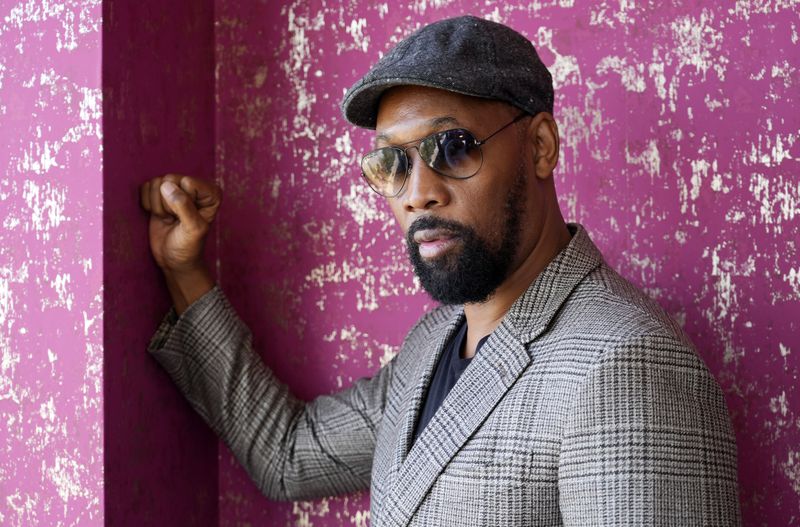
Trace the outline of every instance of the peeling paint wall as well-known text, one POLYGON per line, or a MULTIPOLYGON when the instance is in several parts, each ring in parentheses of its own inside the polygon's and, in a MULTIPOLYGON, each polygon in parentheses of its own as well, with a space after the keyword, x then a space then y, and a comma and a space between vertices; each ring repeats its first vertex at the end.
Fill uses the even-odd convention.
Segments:
MULTIPOLYGON (((359 29, 358 12, 374 20, 377 43, 386 39, 389 19, 380 20, 372 9, 357 5, 344 11, 306 2, 216 2, 217 131, 217 176, 225 188, 219 223, 222 286, 254 334, 254 344, 268 365, 305 400, 349 386, 356 378, 371 374, 392 357, 406 332, 424 308, 432 306, 412 278, 398 229, 388 208, 362 184, 357 167, 360 149, 371 136, 344 124, 337 109, 343 90, 382 48, 366 46, 370 38, 359 29)), ((368 492, 314 502, 272 503, 263 498, 223 445, 220 470, 220 525, 368 525, 369 505, 368 492)))
POLYGON ((164 283, 148 251, 147 217, 138 205, 138 184, 167 170, 212 177, 214 168, 213 3, 107 2, 5 2, 0 13, 0 160, 4 175, 0 184, 0 449, 0 526, 131 525, 215 525, 217 521, 217 439, 180 396, 165 373, 145 352, 146 343, 169 305, 164 283))
MULTIPOLYGON (((255 343, 267 363, 302 398, 335 391, 372 372, 393 355, 412 322, 430 303, 413 280, 390 209, 360 182, 357 161, 372 139, 369 133, 349 127, 337 109, 344 91, 393 44, 425 22, 467 12, 510 24, 531 38, 555 77, 555 114, 562 138, 562 155, 555 177, 565 218, 584 223, 612 265, 658 300, 685 327, 725 391, 737 434, 745 525, 800 525, 800 393, 798 389, 800 282, 798 227, 800 223, 798 34, 800 26, 798 1, 696 2, 679 7, 657 2, 485 1, 416 0, 402 3, 353 1, 247 2, 216 0, 217 172, 227 192, 220 223, 221 282, 255 335, 255 343)), ((368 525, 368 494, 274 505, 262 497, 223 447, 220 471, 220 524, 368 525)))
POLYGON ((50 3, 7 1, 0 8, 0 194, 0 428, 0 525, 12 527, 39 525, 102 525, 103 518, 102 272, 102 230, 101 23, 101 4, 95 1, 50 3))
POLYGON ((562 154, 555 180, 565 218, 585 224, 610 263, 660 302, 685 328, 725 390, 738 438, 744 525, 800 525, 800 327, 798 112, 800 2, 795 0, 718 3, 702 0, 686 6, 628 2, 414 0, 410 2, 196 2, 6 2, 0 10, 0 216, 0 526, 170 523, 177 525, 369 525, 368 493, 291 503, 269 503, 144 352, 146 342, 170 302, 147 248, 145 215, 138 209, 136 189, 143 180, 168 171, 218 178, 226 195, 210 252, 225 290, 252 331, 263 360, 304 400, 344 388, 390 360, 413 321, 433 304, 421 291, 407 263, 400 232, 386 204, 362 184, 356 163, 373 138, 343 121, 338 108, 343 92, 392 45, 425 22, 468 12, 510 24, 531 38, 554 75, 562 154))
POLYGON ((177 391, 165 371, 145 351, 148 341, 170 304, 163 278, 150 254, 148 238, 148 216, 139 206, 139 185, 150 178, 170 172, 213 178, 214 160, 213 1, 180 2, 107 0, 103 1, 104 247, 104 349, 105 507, 106 525, 123 526, 159 525, 204 526, 217 524, 217 438, 177 391))

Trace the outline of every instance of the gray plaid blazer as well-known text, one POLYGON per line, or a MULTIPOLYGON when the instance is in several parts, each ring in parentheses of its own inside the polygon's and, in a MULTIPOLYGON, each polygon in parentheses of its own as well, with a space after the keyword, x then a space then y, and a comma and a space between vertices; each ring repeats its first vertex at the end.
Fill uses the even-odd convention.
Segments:
POLYGON ((171 308, 147 346, 194 408, 229 447, 263 493, 273 500, 309 499, 371 489, 370 517, 372 526, 618 526, 622 525, 729 526, 740 525, 735 438, 721 389, 678 324, 651 299, 609 267, 581 224, 569 223, 573 238, 514 304, 459 379, 417 441, 411 446, 412 431, 438 358, 464 316, 462 306, 439 307, 425 314, 411 329, 397 354, 371 377, 360 379, 344 390, 305 402, 293 396, 252 349, 251 335, 218 286, 196 301, 179 318, 171 308))

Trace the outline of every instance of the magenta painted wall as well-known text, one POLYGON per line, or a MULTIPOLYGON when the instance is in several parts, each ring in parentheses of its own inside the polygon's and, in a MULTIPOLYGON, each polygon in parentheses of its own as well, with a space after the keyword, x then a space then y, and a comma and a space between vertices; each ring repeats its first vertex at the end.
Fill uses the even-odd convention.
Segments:
POLYGON ((4 176, 0 184, 0 478, 0 526, 125 525, 217 525, 217 439, 174 389, 168 377, 145 352, 146 343, 170 303, 147 248, 147 218, 138 205, 138 184, 165 170, 214 176, 213 6, 211 2, 174 3, 109 1, 103 2, 4 2, 0 11, 0 162, 4 176))
POLYGON ((0 188, 0 428, 0 525, 17 527, 103 524, 102 276, 103 272, 102 232, 101 77, 100 2, 60 2, 50 5, 31 2, 4 1, 0 5, 0 188))
POLYGON ((170 303, 162 278, 149 252, 147 231, 148 217, 139 205, 139 183, 168 171, 214 177, 213 8, 212 1, 166 2, 155 0, 104 0, 103 5, 104 242, 104 397, 106 526, 211 526, 217 523, 217 438, 175 389, 167 375, 144 350, 170 303))
MULTIPOLYGON (((683 325, 723 387, 737 433, 741 461, 740 476, 745 525, 800 525, 800 392, 798 388, 800 297, 800 179, 798 175, 800 104, 798 2, 692 2, 678 8, 659 2, 490 1, 332 2, 317 1, 263 2, 216 0, 217 134, 217 174, 226 188, 220 223, 221 284, 255 335, 255 343, 267 364, 303 399, 335 391, 372 372, 393 355, 409 326, 430 303, 414 282, 389 208, 361 184, 356 162, 372 138, 342 121, 338 107, 343 92, 392 44, 424 22, 468 12, 508 23, 530 37, 553 73, 563 152, 555 177, 565 218, 585 225, 612 265, 658 300, 683 325)), ((220 525, 367 525, 368 494, 276 505, 263 498, 223 446, 220 470, 220 525)))
POLYGON ((391 212, 360 181, 356 162, 372 136, 343 122, 338 107, 343 92, 393 43, 427 21, 468 12, 508 23, 529 36, 553 71, 563 152, 555 178, 565 218, 583 223, 613 265, 654 297, 683 324, 724 389, 737 433, 744 525, 800 525, 800 301, 799 50, 800 17, 797 0, 724 3, 702 0, 680 7, 643 3, 414 0, 404 3, 294 1, 124 2, 120 0, 42 3, 7 1, 0 8, 0 261, 0 525, 369 525, 367 492, 309 502, 273 503, 264 498, 145 351, 146 343, 170 303, 147 249, 146 216, 137 206, 137 185, 167 170, 218 179, 226 195, 208 255, 225 290, 250 328, 265 362, 303 399, 341 389, 390 360, 413 320, 432 305, 413 278, 391 212))

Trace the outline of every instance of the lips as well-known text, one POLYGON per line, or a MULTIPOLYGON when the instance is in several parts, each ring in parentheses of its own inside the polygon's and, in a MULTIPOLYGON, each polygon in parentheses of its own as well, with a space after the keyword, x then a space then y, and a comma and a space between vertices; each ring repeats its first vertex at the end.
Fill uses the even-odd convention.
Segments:
POLYGON ((423 229, 414 233, 413 240, 420 244, 434 242, 438 240, 448 240, 456 236, 453 232, 445 229, 423 229))
POLYGON ((413 238, 419 247, 419 253, 422 258, 427 259, 433 259, 443 254, 455 246, 458 240, 458 236, 450 230, 442 229, 423 229, 414 233, 413 238))

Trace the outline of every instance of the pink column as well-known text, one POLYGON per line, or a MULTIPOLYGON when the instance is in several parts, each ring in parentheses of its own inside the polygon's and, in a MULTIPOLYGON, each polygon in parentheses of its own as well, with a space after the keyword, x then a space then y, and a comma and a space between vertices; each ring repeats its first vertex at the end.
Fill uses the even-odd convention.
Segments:
MULTIPOLYGON (((170 304, 161 275, 150 255, 147 233, 148 215, 139 207, 138 184, 159 174, 174 172, 214 177, 213 56, 213 4, 209 2, 175 2, 106 0, 103 5, 104 177, 104 309, 105 487, 107 524, 120 526, 163 525, 209 526, 217 523, 217 439, 174 388, 168 376, 144 350, 148 341, 170 304)), ((214 259, 212 240, 210 259, 214 259)))
POLYGON ((215 525, 217 521, 217 440, 174 390, 169 379, 145 352, 146 343, 169 304, 159 274, 147 250, 147 217, 138 207, 137 186, 147 178, 170 169, 213 176, 213 6, 208 2, 182 6, 152 2, 7 2, 0 13, 0 162, 4 175, 0 185, 0 436, 0 524, 9 526, 60 525, 215 525))

